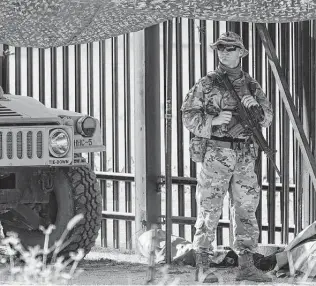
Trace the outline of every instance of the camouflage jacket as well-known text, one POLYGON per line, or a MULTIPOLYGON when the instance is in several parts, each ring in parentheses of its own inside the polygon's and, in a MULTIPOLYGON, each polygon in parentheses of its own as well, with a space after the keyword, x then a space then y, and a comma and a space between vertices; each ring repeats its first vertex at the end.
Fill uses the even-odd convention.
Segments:
MULTIPOLYGON (((187 129, 195 135, 200 137, 209 138, 213 135, 218 137, 229 136, 227 132, 236 125, 240 123, 239 117, 233 115, 232 119, 228 125, 225 132, 221 126, 212 126, 212 119, 220 113, 223 109, 228 110, 233 110, 237 106, 237 102, 226 88, 223 82, 220 80, 215 72, 210 72, 202 78, 191 88, 182 104, 182 117, 184 125, 187 129)), ((242 72, 243 76, 231 82, 240 97, 250 94, 254 97, 261 107, 262 111, 264 114, 264 119, 259 123, 263 127, 268 127, 271 123, 273 116, 273 111, 270 103, 266 97, 258 82, 245 72, 242 72)), ((250 136, 242 132, 236 137, 243 138, 250 136)))

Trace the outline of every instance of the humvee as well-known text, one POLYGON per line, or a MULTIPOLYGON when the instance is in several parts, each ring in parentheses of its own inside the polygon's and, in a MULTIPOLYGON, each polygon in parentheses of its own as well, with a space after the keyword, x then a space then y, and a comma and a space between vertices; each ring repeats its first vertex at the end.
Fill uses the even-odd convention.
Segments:
POLYGON ((44 236, 39 226, 47 227, 52 224, 56 227, 49 237, 50 245, 58 240, 65 229, 69 220, 78 214, 83 214, 83 219, 70 231, 68 239, 69 243, 62 252, 66 254, 81 248, 88 254, 97 237, 101 222, 101 196, 95 173, 91 169, 81 153, 85 153, 102 151, 106 148, 102 145, 99 122, 93 117, 74 112, 47 107, 35 99, 25 96, 5 94, 1 88, 0 93, 0 221, 2 225, 4 234, 10 231, 16 232, 25 247, 38 245, 43 246, 44 236))

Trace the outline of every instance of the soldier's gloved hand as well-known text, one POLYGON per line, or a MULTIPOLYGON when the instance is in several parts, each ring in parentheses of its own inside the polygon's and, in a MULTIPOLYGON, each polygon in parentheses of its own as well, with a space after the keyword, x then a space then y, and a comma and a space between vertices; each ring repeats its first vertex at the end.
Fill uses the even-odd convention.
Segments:
POLYGON ((213 126, 216 125, 228 124, 231 120, 232 116, 232 112, 230 111, 221 111, 217 116, 212 119, 212 124, 213 126))
POLYGON ((242 97, 241 101, 243 105, 247 108, 250 108, 252 106, 258 106, 259 104, 252 95, 246 95, 242 97))

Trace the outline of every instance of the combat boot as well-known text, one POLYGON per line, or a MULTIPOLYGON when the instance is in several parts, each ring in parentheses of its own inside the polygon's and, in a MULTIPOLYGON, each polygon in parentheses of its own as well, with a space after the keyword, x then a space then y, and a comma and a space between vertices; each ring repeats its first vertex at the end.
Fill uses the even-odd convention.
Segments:
POLYGON ((238 259, 239 269, 238 273, 236 277, 236 281, 246 280, 250 281, 259 282, 271 282, 272 278, 260 270, 255 267, 253 259, 253 254, 248 252, 244 254, 240 255, 238 259))
POLYGON ((218 279, 214 273, 210 271, 208 255, 210 254, 206 253, 196 253, 196 262, 195 281, 197 281, 203 283, 214 283, 218 282, 218 279))

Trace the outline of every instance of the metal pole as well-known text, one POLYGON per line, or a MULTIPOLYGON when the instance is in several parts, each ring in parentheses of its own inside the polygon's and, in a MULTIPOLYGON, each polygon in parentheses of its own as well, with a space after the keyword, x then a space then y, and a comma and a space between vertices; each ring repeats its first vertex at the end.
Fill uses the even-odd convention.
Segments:
POLYGON ((166 112, 165 116, 166 120, 165 146, 165 165, 166 187, 166 260, 167 264, 171 264, 171 246, 172 224, 172 219, 171 221, 172 213, 172 182, 171 178, 172 174, 172 167, 171 163, 172 155, 172 59, 173 37, 173 20, 168 20, 168 38, 167 61, 167 85, 166 108, 166 112))
POLYGON ((135 236, 136 241, 143 231, 150 229, 153 223, 159 223, 161 212, 161 197, 159 192, 157 192, 157 181, 161 174, 161 141, 160 118, 160 48, 159 25, 155 25, 133 34, 134 46, 134 114, 135 126, 134 130, 135 146, 135 158, 137 158, 135 165, 135 236))

